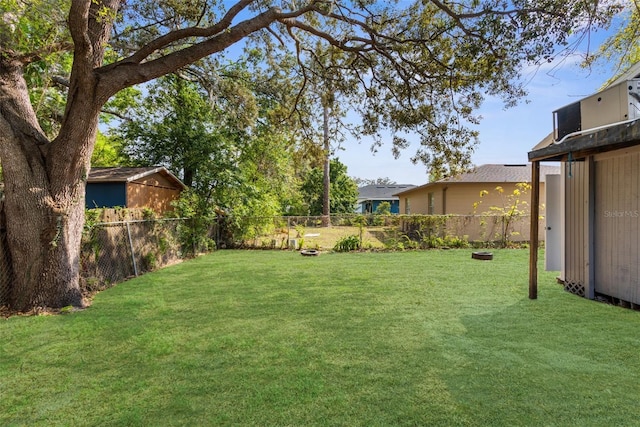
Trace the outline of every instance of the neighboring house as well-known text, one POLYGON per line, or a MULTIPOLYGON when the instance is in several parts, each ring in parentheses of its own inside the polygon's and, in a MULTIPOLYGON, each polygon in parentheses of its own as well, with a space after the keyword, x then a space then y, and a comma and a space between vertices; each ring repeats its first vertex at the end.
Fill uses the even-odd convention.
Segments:
POLYGON ((180 180, 163 167, 114 167, 110 168, 92 168, 87 181, 86 192, 86 208, 111 208, 115 207, 138 208, 148 208, 160 213, 172 210, 171 202, 177 199, 186 187, 180 180))
POLYGON ((399 214, 399 198, 393 194, 415 187, 414 185, 406 184, 401 184, 381 185, 373 184, 362 187, 358 189, 359 192, 357 202, 356 212, 367 214, 375 213, 381 202, 389 202, 391 206, 390 212, 393 214, 399 214))
MULTIPOLYGON (((503 200, 495 188, 499 186, 503 188, 505 196, 512 193, 516 188, 516 183, 531 182, 531 166, 524 164, 486 164, 477 167, 472 171, 451 178, 447 178, 396 193, 400 200, 400 214, 422 214, 445 215, 449 214, 468 215, 478 214, 487 210, 492 206, 502 206, 503 200), (480 197, 481 191, 489 191, 487 195, 480 197), (474 210, 474 203, 483 202, 474 210)), ((561 170, 556 166, 545 166, 543 174, 558 174, 561 170)))
MULTIPOLYGON (((487 164, 476 167, 473 171, 450 178, 442 179, 395 194, 400 198, 400 214, 445 215, 480 215, 489 211, 491 206, 504 206, 506 197, 516 189, 516 183, 531 183, 531 166, 524 164, 487 164), (496 189, 499 185, 503 190, 502 196, 496 189), (480 194, 484 191, 489 192, 481 198, 480 194), (473 205, 481 202, 475 209, 473 205)), ((542 175, 561 173, 558 166, 545 166, 542 175)), ((528 240, 528 227, 523 227, 517 240, 528 240)), ((480 230, 469 230, 468 234, 471 241, 479 238, 480 230)), ((527 195, 522 198, 528 203, 531 195, 527 195)), ((544 193, 544 183, 540 192, 544 193)), ((522 209, 528 211, 528 205, 522 209)))
MULTIPOLYGON (((545 143, 538 144, 528 155, 535 168, 541 162, 562 161, 560 201, 561 243, 559 253, 561 273, 560 278, 568 291, 592 299, 600 294, 640 306, 640 65, 636 65, 629 73, 601 92, 555 112, 556 122, 555 136, 545 143)), ((532 261, 530 287, 537 290, 536 264, 532 261)), ((532 245, 532 260, 537 249, 532 245)))

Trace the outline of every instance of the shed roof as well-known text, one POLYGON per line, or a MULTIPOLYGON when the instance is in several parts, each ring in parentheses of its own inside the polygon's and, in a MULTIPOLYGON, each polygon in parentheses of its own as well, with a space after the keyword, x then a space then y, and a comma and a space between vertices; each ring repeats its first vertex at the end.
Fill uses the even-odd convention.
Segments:
POLYGON ((101 167, 91 168, 87 181, 87 182, 92 183, 123 182, 132 182, 157 173, 174 182, 183 188, 187 187, 174 175, 164 167, 158 166, 153 166, 151 167, 101 167))
POLYGON ((625 81, 628 80, 640 77, 640 61, 631 66, 608 85, 605 87, 612 87, 625 81))
POLYGON ((547 147, 555 143, 554 134, 554 132, 551 132, 530 150, 533 151, 543 148, 547 147))
MULTIPOLYGON (((595 128, 591 131, 587 130, 585 134, 574 136, 559 143, 555 142, 553 135, 547 136, 528 153, 528 160, 533 161, 561 161, 571 159, 580 159, 592 154, 614 150, 640 144, 640 122, 637 120, 613 125, 607 127, 595 128)), ((613 87, 626 81, 632 79, 640 78, 640 61, 634 64, 607 85, 603 90, 613 87)))
MULTIPOLYGON (((466 173, 432 182, 415 188, 414 189, 420 189, 439 184, 487 183, 508 183, 531 182, 531 164, 483 164, 466 173)), ((541 175, 541 181, 544 181, 544 176, 548 174, 559 174, 561 169, 557 166, 548 166, 546 165, 541 167, 540 173, 541 175)), ((414 190, 410 189, 405 191, 397 193, 398 195, 408 191, 414 190)))
POLYGON ((416 186, 412 184, 399 184, 381 185, 374 184, 361 187, 358 190, 358 200, 382 200, 399 199, 395 194, 409 189, 416 186))
POLYGON ((632 122, 615 125, 609 127, 589 134, 574 137, 559 143, 553 144, 539 148, 537 146, 527 154, 530 161, 561 161, 571 159, 581 159, 588 155, 620 149, 640 144, 640 119, 632 122))

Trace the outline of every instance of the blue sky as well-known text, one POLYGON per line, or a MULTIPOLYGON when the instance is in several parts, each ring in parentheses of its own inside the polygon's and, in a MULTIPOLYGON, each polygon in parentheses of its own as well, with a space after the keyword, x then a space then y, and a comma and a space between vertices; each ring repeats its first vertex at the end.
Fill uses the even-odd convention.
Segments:
MULTIPOLYGON (((561 107, 597 92, 604 82, 610 78, 613 70, 602 66, 591 70, 582 69, 578 64, 579 58, 577 55, 560 63, 553 63, 537 70, 527 70, 523 72, 529 95, 515 107, 505 110, 500 100, 488 99, 479 111, 483 119, 478 129, 480 142, 472 156, 472 160, 475 165, 490 163, 527 163, 527 152, 553 130, 553 111, 561 107)), ((370 143, 364 141, 359 143, 346 141, 343 145, 344 150, 337 153, 338 159, 348 167, 348 174, 353 177, 374 179, 385 176, 398 183, 419 185, 428 182, 428 176, 424 165, 411 163, 410 158, 415 150, 410 148, 404 151, 399 159, 394 159, 390 144, 379 148, 375 155, 370 150, 370 143)), ((598 38, 603 39, 604 33, 598 38)))

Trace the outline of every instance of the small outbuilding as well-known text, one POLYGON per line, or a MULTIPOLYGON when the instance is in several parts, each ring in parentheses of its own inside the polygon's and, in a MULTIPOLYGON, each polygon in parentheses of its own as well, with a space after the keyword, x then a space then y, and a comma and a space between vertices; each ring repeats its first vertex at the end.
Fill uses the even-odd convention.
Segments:
POLYGON ((86 192, 86 208, 105 208, 124 207, 134 209, 148 208, 160 214, 172 210, 171 202, 177 199, 186 187, 179 179, 163 167, 110 167, 106 168, 92 168, 87 181, 86 192))
MULTIPOLYGON (((604 91, 555 112, 556 128, 554 137, 545 144, 540 144, 527 154, 532 164, 534 180, 540 180, 540 162, 560 161, 562 166, 560 200, 561 222, 560 279, 567 290, 590 299, 600 295, 609 297, 635 305, 640 305, 640 80, 640 68, 636 67, 635 73, 616 82, 604 91)), ((537 294, 537 242, 534 238, 531 243, 530 268, 530 297, 535 298, 537 294)), ((532 206, 536 206, 539 199, 539 191, 533 191, 532 206)), ((530 225, 533 237, 537 224, 534 220, 530 225)))

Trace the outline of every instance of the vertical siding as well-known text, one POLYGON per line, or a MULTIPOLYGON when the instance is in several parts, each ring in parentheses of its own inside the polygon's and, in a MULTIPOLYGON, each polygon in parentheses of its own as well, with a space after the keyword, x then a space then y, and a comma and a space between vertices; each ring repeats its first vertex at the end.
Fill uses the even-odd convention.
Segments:
POLYGON ((564 280, 569 285, 586 286, 588 263, 588 237, 586 231, 588 227, 588 162, 575 162, 563 163, 562 168, 563 178, 565 185, 565 205, 566 209, 565 222, 565 263, 564 280))
POLYGON ((129 208, 149 208, 158 213, 163 213, 172 210, 171 202, 179 198, 182 190, 176 189, 156 187, 141 184, 134 182, 127 184, 127 203, 129 208))
POLYGON ((127 207, 132 208, 149 208, 160 214, 173 210, 171 202, 179 198, 181 193, 182 189, 176 182, 171 180, 159 173, 154 173, 141 179, 127 183, 127 207))
POLYGON ((618 151, 596 157, 595 248, 595 281, 596 291, 611 296, 635 303, 640 303, 640 295, 638 290, 640 286, 638 249, 640 213, 640 204, 638 200, 638 194, 640 186, 640 171, 637 167, 640 163, 640 152, 635 149, 618 151))

